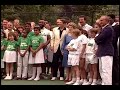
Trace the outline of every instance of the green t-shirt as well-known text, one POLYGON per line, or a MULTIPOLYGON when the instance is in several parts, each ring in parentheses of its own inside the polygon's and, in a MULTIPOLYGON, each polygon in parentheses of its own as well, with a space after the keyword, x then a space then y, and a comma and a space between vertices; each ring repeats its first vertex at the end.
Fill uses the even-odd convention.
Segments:
POLYGON ((25 38, 24 37, 20 37, 18 40, 18 45, 20 48, 20 50, 26 50, 30 44, 30 40, 29 37, 25 38))
POLYGON ((27 37, 30 37, 34 35, 34 31, 33 33, 32 31, 28 33, 27 37))
MULTIPOLYGON (((1 47, 5 45, 6 40, 5 39, 1 39, 1 47)), ((3 59, 4 54, 4 50, 1 50, 1 59, 3 59)))
POLYGON ((16 51, 16 50, 18 46, 17 41, 6 41, 5 46, 6 46, 6 50, 11 51, 16 51))
POLYGON ((43 43, 44 41, 43 37, 40 35, 36 36, 35 34, 34 36, 30 37, 30 44, 33 50, 35 50, 39 47, 40 43, 43 43))

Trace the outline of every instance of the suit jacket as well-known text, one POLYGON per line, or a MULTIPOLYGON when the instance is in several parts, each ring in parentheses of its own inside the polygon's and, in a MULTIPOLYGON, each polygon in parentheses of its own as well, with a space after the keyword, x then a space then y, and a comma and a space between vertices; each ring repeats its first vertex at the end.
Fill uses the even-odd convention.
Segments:
POLYGON ((112 42, 113 42, 113 37, 114 31, 112 27, 113 26, 108 25, 107 26, 103 28, 99 34, 95 39, 96 44, 97 42, 98 48, 98 49, 96 53, 97 57, 108 56, 113 56, 114 54, 114 50, 112 42))
POLYGON ((60 38, 60 32, 59 27, 55 27, 54 29, 53 27, 53 37, 51 41, 51 47, 53 47, 54 53, 56 53, 58 49, 58 48, 60 44, 60 48, 61 48, 64 38, 64 37, 68 32, 68 31, 67 27, 65 31, 64 29, 60 38))
POLYGON ((114 25, 116 26, 112 26, 114 30, 114 34, 113 43, 114 48, 117 49, 117 47, 118 37, 120 37, 120 34, 119 25, 114 25))

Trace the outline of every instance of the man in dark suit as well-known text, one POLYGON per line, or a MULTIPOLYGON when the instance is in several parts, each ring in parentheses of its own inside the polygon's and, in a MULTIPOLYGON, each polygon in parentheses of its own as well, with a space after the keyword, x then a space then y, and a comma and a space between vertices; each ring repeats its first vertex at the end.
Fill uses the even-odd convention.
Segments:
POLYGON ((97 50, 96 54, 99 59, 99 69, 100 75, 102 79, 102 85, 112 85, 112 70, 113 60, 114 50, 112 42, 113 38, 113 32, 114 32, 112 27, 113 26, 109 25, 109 20, 108 16, 101 16, 100 19, 100 24, 102 28, 99 34, 95 39, 95 43, 96 42, 98 46, 98 50, 97 50))
POLYGON ((108 15, 108 16, 110 20, 109 24, 113 27, 114 31, 113 45, 114 49, 113 63, 113 69, 112 82, 113 85, 119 85, 119 64, 118 51, 117 43, 118 41, 118 37, 120 36, 119 32, 120 34, 119 30, 119 26, 115 21, 115 15, 113 14, 112 14, 108 15))

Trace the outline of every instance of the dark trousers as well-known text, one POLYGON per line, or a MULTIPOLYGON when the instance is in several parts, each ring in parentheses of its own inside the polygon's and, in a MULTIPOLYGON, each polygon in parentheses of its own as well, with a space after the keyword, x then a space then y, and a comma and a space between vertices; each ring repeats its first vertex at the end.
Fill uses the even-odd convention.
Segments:
POLYGON ((41 64, 42 72, 42 73, 46 74, 46 64, 48 63, 43 63, 41 64))
POLYGON ((64 67, 62 67, 62 65, 63 55, 61 54, 60 47, 59 47, 56 53, 53 54, 52 68, 53 72, 52 75, 53 73, 53 77, 57 77, 57 72, 59 68, 60 73, 60 77, 64 77, 64 67))
POLYGON ((47 74, 49 74, 49 70, 51 67, 51 61, 50 63, 47 59, 46 62, 47 63, 43 63, 41 64, 42 72, 42 73, 47 74))
POLYGON ((112 77, 112 85, 119 85, 119 59, 117 54, 115 52, 115 55, 113 57, 113 64, 112 77))

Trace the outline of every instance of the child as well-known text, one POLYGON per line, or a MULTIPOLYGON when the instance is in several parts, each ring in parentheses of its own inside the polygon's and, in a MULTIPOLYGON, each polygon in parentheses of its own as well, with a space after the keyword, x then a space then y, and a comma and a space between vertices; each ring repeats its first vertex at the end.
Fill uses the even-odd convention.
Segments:
POLYGON ((3 38, 5 38, 5 34, 2 30, 1 33, 1 69, 2 79, 4 75, 4 68, 5 70, 4 65, 3 59, 4 53, 4 45, 6 40, 3 38))
POLYGON ((8 39, 5 44, 4 47, 6 49, 4 55, 3 60, 6 64, 6 72, 7 76, 3 79, 10 79, 10 81, 13 77, 13 71, 14 67, 13 69, 13 63, 17 62, 16 61, 16 59, 17 53, 16 55, 17 47, 17 42, 15 40, 15 36, 13 32, 10 32, 8 35, 8 39))
POLYGON ((66 48, 69 52, 68 59, 68 65, 72 65, 72 69, 75 74, 75 78, 73 75, 72 81, 65 83, 68 84, 79 85, 80 78, 79 65, 79 58, 80 50, 79 43, 77 39, 80 34, 80 33, 79 29, 74 29, 72 32, 73 41, 72 39, 69 44, 68 44, 66 48))
POLYGON ((88 82, 85 84, 83 85, 91 85, 89 84, 93 85, 96 85, 97 75, 97 63, 98 61, 95 55, 96 54, 97 46, 94 39, 95 39, 95 37, 97 33, 97 29, 96 28, 92 28, 89 32, 89 37, 91 38, 88 38, 88 41, 86 47, 86 63, 89 64, 90 64, 90 73, 89 82, 88 82))
POLYGON ((39 26, 35 26, 34 30, 34 34, 36 35, 30 37, 30 52, 31 50, 29 60, 29 64, 32 64, 34 66, 32 67, 33 69, 32 77, 27 80, 33 80, 38 81, 40 79, 41 67, 41 63, 45 63, 43 49, 41 48, 45 45, 43 43, 44 41, 41 35, 40 34, 40 27, 39 26), (36 73, 36 68, 37 70, 37 76, 36 73))
POLYGON ((85 33, 84 30, 81 29, 80 32, 81 32, 79 38, 78 36, 78 40, 80 44, 80 75, 81 79, 79 84, 82 85, 80 84, 84 85, 85 82, 86 84, 87 80, 86 76, 85 63, 85 51, 87 42, 87 38, 85 33))
POLYGON ((29 54, 28 50, 29 50, 30 41, 28 37, 27 38, 27 34, 28 34, 26 30, 23 30, 22 37, 21 36, 18 40, 18 46, 19 44, 18 51, 18 56, 17 69, 17 78, 15 79, 19 80, 17 79, 21 79, 21 76, 23 80, 27 79, 28 64, 28 58, 29 54))

